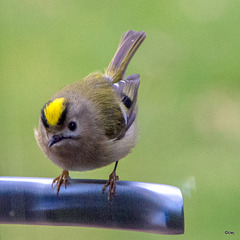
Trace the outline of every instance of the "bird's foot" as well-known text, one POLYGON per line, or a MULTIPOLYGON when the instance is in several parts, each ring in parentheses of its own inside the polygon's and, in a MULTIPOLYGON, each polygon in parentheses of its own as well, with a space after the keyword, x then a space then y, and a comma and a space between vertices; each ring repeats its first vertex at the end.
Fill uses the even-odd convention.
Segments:
POLYGON ((107 182, 103 187, 102 191, 103 195, 107 187, 109 187, 108 197, 108 201, 110 201, 112 196, 115 196, 116 190, 116 181, 120 179, 119 178, 116 174, 116 173, 115 169, 109 176, 109 180, 107 182))
POLYGON ((62 172, 63 173, 58 176, 59 177, 54 178, 51 186, 53 189, 53 187, 56 182, 57 186, 57 198, 59 195, 59 193, 61 185, 64 183, 65 187, 66 190, 66 187, 67 183, 69 178, 70 180, 69 172, 67 170, 63 170, 62 172))

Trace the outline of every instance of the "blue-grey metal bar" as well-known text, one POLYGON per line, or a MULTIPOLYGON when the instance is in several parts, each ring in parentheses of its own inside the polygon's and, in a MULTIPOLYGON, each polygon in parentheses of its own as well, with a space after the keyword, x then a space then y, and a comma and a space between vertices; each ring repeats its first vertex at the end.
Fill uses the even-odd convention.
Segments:
POLYGON ((157 184, 137 182, 117 181, 116 196, 108 200, 107 192, 102 195, 102 188, 105 183, 105 180, 92 180, 70 179, 66 190, 63 185, 60 190, 59 198, 57 197, 56 190, 51 188, 52 179, 35 178, 0 177, 0 223, 5 224, 22 224, 72 226, 95 227, 118 229, 148 232, 163 234, 184 234, 184 223, 183 200, 181 192, 178 188, 171 186, 157 184))

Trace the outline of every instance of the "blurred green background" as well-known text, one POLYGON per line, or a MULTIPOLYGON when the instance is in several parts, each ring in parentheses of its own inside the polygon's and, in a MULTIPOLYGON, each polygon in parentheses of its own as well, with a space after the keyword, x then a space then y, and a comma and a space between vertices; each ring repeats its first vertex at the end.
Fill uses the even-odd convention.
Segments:
MULTIPOLYGON (((185 235, 170 236, 114 230, 68 227, 0 225, 0 240, 17 239, 68 239, 197 239, 226 239, 225 231, 235 231, 234 237, 240 236, 240 184, 240 80, 240 53, 239 49, 240 37, 240 2, 232 0, 215 0, 131 1, 127 0, 115 1, 91 1, 75 0, 71 1, 27 0, 2 0, 0 4, 0 96, 1 122, 0 133, 0 176, 56 177, 61 170, 45 158, 35 142, 33 130, 38 124, 40 109, 56 91, 66 84, 77 80, 96 70, 104 71, 116 50, 121 34, 130 29, 147 31, 147 38, 128 67, 128 74, 141 73, 141 83, 139 95, 139 117, 140 135, 138 144, 131 155, 120 161, 118 172, 121 180, 152 182, 178 186, 183 191, 185 214, 185 235)), ((87 178, 106 179, 113 168, 113 164, 102 169, 80 173, 71 173, 72 178, 87 178)))

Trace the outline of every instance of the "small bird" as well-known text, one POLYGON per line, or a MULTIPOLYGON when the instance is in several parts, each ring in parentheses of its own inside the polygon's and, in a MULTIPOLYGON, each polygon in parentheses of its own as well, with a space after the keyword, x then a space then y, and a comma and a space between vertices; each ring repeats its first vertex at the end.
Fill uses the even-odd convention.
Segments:
POLYGON ((85 171, 103 167, 115 162, 115 166, 113 172, 109 175, 109 179, 103 187, 103 194, 109 186, 108 199, 115 195, 116 189, 116 182, 119 178, 116 173, 117 166, 119 160, 127 155, 136 144, 137 132, 136 122, 137 110, 137 98, 140 81, 140 74, 133 74, 125 78, 124 76, 128 65, 133 56, 144 40, 146 36, 145 32, 141 31, 137 32, 130 30, 122 35, 118 48, 114 56, 104 74, 96 72, 90 74, 81 80, 65 86, 58 92, 45 104, 41 110, 38 129, 34 130, 36 140, 43 153, 55 164, 62 169, 62 173, 52 181, 52 186, 57 183, 57 196, 59 195, 60 187, 64 182, 65 188, 69 177, 69 171, 85 171))

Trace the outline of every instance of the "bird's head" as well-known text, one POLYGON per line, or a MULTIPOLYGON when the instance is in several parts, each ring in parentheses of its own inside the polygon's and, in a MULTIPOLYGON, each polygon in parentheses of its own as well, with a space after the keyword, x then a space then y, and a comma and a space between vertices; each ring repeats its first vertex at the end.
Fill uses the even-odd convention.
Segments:
POLYGON ((77 106, 74 106, 74 103, 70 101, 63 97, 59 97, 61 98, 56 98, 52 100, 45 104, 41 111, 41 121, 46 131, 47 135, 47 144, 49 148, 53 146, 62 146, 62 145, 70 142, 74 142, 74 140, 78 140, 81 135, 80 121, 81 119, 79 116, 79 109, 76 109, 77 106))

